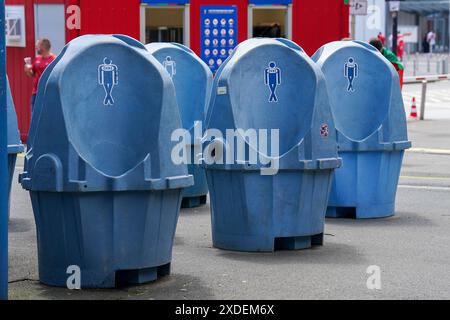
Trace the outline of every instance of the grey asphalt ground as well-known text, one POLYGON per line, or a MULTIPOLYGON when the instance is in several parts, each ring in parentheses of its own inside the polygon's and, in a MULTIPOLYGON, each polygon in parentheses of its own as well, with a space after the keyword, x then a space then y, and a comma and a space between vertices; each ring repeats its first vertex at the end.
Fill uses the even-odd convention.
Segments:
MULTIPOLYGON (((409 121, 409 133, 416 149, 406 154, 398 191, 396 215, 386 219, 364 220, 349 220, 327 219, 324 246, 300 251, 283 251, 267 254, 230 252, 212 248, 210 225, 210 205, 196 209, 182 210, 180 217, 173 251, 172 274, 154 283, 111 290, 89 290, 73 291, 41 285, 38 280, 35 225, 28 195, 18 184, 14 183, 11 206, 10 241, 10 299, 450 299, 450 118, 421 121, 409 121), (381 290, 369 290, 366 285, 367 267, 377 265, 381 270, 381 290), (444 154, 435 154, 437 149, 444 154)), ((430 85, 431 90, 450 87, 447 82, 430 85)), ((406 94, 414 91, 413 87, 405 87, 406 94)), ((22 159, 16 169, 16 174, 21 171, 22 159)))
MULTIPOLYGON (((425 120, 446 120, 450 119, 450 82, 448 81, 429 83, 426 97, 425 110, 425 120)), ((420 112, 422 84, 417 83, 415 84, 409 84, 404 86, 403 91, 403 95, 406 112, 409 115, 411 108, 413 98, 416 98, 417 111, 420 112)), ((429 131, 432 135, 433 130, 429 131)))

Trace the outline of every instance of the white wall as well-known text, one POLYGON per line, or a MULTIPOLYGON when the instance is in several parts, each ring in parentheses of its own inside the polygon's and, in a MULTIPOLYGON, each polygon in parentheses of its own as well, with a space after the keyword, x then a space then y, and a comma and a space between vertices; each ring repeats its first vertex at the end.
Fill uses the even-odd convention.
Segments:
POLYGON ((385 0, 368 0, 368 16, 356 16, 356 39, 367 42, 372 38, 377 36, 380 31, 386 36, 386 29, 385 31, 386 21, 386 4, 385 0))
POLYGON ((66 36, 65 32, 66 28, 65 12, 65 8, 63 4, 35 4, 35 35, 36 39, 47 38, 51 41, 52 46, 51 50, 55 55, 59 54, 66 44, 66 36))

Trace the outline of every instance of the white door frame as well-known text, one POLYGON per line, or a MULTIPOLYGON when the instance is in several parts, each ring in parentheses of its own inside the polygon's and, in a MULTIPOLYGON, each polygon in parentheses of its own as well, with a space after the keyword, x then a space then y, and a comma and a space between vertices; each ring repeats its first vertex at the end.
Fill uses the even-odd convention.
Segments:
POLYGON ((286 30, 286 38, 288 39, 292 39, 292 4, 286 5, 256 5, 250 4, 248 8, 248 38, 252 38, 253 36, 253 11, 255 10, 262 9, 285 10, 286 10, 285 22, 286 24, 285 28, 286 30))
POLYGON ((189 47, 190 43, 190 8, 189 4, 183 5, 178 5, 170 6, 166 5, 150 6, 146 4, 141 4, 140 9, 140 41, 145 44, 146 36, 146 9, 184 9, 183 20, 183 44, 189 47))

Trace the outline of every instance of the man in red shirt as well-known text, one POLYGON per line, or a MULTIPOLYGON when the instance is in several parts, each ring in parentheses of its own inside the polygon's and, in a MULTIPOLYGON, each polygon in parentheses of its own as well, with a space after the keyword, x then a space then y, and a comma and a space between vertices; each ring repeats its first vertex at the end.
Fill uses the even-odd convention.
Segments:
POLYGON ((30 58, 26 58, 25 65, 25 72, 27 76, 34 78, 33 89, 31 99, 31 107, 33 111, 35 101, 38 88, 39 81, 43 73, 49 64, 54 61, 56 57, 51 51, 51 42, 45 38, 38 41, 36 45, 37 56, 35 58, 33 62, 27 60, 31 60, 30 58))

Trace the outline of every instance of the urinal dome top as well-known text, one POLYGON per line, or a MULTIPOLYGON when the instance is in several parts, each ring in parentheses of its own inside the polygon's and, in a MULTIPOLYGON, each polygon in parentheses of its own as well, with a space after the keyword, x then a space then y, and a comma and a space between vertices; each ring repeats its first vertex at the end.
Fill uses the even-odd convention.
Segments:
POLYGON ((386 65, 391 65, 376 48, 369 44, 364 42, 355 40, 356 41, 336 41, 328 43, 324 45, 316 51, 312 57, 313 60, 320 66, 326 63, 330 59, 334 56, 343 52, 349 51, 356 52, 360 52, 366 54, 370 58, 383 58, 383 59, 386 65))

